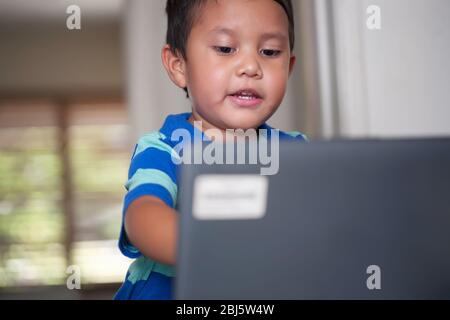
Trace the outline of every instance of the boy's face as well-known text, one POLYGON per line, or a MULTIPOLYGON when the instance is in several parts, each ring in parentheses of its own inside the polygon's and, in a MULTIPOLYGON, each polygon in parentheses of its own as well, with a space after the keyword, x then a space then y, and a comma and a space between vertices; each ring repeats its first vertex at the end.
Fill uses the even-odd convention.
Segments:
POLYGON ((281 103, 285 93, 287 82, 296 59, 291 54, 289 44, 289 24, 287 16, 282 6, 272 0, 220 0, 218 1, 207 1, 201 11, 199 18, 194 25, 188 38, 186 52, 188 61, 183 63, 185 82, 192 100, 194 119, 203 121, 203 127, 209 128, 230 129, 240 128, 244 129, 256 128, 270 118, 281 103), (238 92, 243 89, 252 89, 260 98, 243 98, 238 92))

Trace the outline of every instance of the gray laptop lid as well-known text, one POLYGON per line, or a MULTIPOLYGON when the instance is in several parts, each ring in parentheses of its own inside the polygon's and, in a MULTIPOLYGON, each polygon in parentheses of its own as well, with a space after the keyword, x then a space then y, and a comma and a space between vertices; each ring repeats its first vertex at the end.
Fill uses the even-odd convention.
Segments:
MULTIPOLYGON (((345 141, 302 143, 284 143, 280 145, 280 165, 278 174, 261 178, 258 165, 186 165, 181 169, 179 194, 180 228, 175 284, 175 298, 180 299, 436 299, 450 299, 450 138, 400 141, 345 141), (218 190, 210 178, 232 176, 234 180, 225 181, 225 190, 239 189, 239 176, 255 183, 256 201, 261 202, 262 180, 267 181, 267 196, 264 200, 263 213, 257 212, 245 216, 245 206, 237 209, 244 216, 227 216, 226 208, 219 217, 200 204, 193 204, 194 189, 205 197, 213 197, 198 189, 201 180, 205 189, 218 190)), ((220 205, 241 201, 232 194, 229 199, 218 199, 220 205)), ((214 207, 215 197, 207 199, 214 207)), ((262 203, 254 203, 260 210, 262 203)), ((220 198, 221 194, 216 193, 212 195, 220 198)))

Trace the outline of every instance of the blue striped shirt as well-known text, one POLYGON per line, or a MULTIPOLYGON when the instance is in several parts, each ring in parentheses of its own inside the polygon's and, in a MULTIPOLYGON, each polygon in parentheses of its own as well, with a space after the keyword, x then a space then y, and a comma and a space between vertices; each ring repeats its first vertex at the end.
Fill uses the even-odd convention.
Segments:
MULTIPOLYGON (((125 196, 122 214, 122 225, 119 240, 120 251, 127 257, 135 259, 128 270, 125 281, 117 293, 114 299, 172 299, 172 279, 175 275, 174 267, 157 262, 142 255, 139 251, 128 239, 124 226, 125 213, 132 202, 141 196, 154 196, 160 199, 170 207, 176 209, 178 192, 177 173, 178 166, 171 158, 180 156, 174 149, 181 142, 172 140, 172 133, 177 129, 186 129, 191 137, 198 136, 203 140, 209 140, 207 136, 188 121, 192 113, 183 113, 168 116, 160 130, 147 133, 141 137, 135 147, 128 172, 128 180, 125 185, 127 192, 125 196)), ((305 136, 298 132, 279 132, 280 139, 306 140, 305 136)), ((262 124, 258 129, 266 129, 268 138, 273 128, 266 124, 262 124)))

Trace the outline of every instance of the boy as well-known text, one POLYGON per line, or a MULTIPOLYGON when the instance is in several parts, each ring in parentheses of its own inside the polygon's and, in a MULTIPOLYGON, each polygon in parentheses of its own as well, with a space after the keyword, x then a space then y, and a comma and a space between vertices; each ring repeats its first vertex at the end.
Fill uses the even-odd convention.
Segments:
MULTIPOLYGON (((281 103, 286 89, 287 81, 295 63, 295 58, 292 53, 294 44, 294 24, 291 0, 168 0, 166 7, 168 18, 167 43, 162 50, 162 61, 170 79, 179 87, 184 89, 192 104, 192 112, 168 116, 160 131, 144 135, 137 144, 131 162, 123 211, 123 224, 119 241, 119 247, 124 255, 136 259, 130 267, 123 285, 116 295, 115 299, 171 299, 176 255, 176 241, 178 216, 176 211, 177 187, 177 166, 173 160, 175 143, 171 138, 175 129, 187 129, 192 136, 201 134, 202 139, 209 140, 205 132, 212 129, 223 133, 225 137, 229 135, 229 129, 273 129, 265 123, 275 112, 281 103)), ((277 131, 281 139, 293 139, 302 141, 306 138, 300 133, 286 133, 277 131)))

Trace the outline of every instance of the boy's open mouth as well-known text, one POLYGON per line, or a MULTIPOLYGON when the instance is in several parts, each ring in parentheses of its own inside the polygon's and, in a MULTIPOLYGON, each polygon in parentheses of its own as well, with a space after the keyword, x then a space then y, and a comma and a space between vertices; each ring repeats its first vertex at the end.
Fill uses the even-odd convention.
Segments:
POLYGON ((230 95, 235 96, 244 99, 250 99, 261 98, 261 97, 257 91, 253 89, 249 88, 245 88, 247 89, 241 89, 230 95))
POLYGON ((242 89, 238 91, 237 91, 229 96, 231 101, 236 105, 240 107, 255 107, 261 103, 262 102, 262 98, 257 91, 256 91, 252 89, 242 89))

